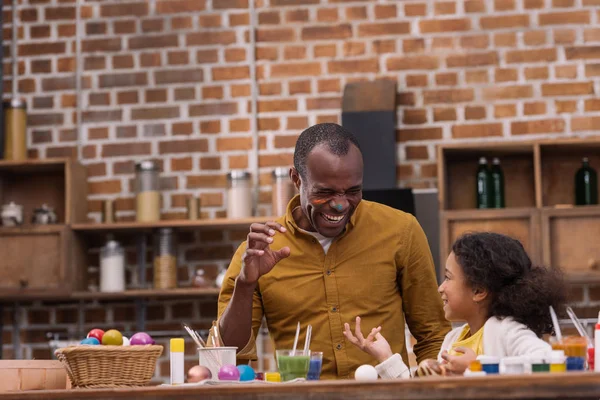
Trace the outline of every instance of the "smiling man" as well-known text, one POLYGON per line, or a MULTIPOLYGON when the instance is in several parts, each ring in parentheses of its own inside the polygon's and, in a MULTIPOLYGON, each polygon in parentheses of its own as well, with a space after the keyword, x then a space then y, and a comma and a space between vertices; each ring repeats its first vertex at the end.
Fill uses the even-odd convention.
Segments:
POLYGON ((289 174, 300 194, 289 202, 286 215, 264 224, 252 224, 246 241, 240 245, 231 262, 219 296, 219 318, 217 322, 222 343, 238 347, 238 358, 242 360, 256 359, 255 340, 264 315, 276 349, 292 349, 298 321, 302 327, 298 348, 303 348, 306 326, 312 325, 311 351, 323 351, 322 379, 351 378, 358 365, 377 362, 344 340, 343 324, 358 315, 362 318, 362 327, 382 326, 382 334, 388 339, 393 351, 399 353, 408 365, 405 343, 405 321, 417 342, 414 348, 418 360, 436 357, 444 337, 451 327, 444 317, 436 281, 434 267, 426 237, 413 216, 380 204, 362 200, 363 160, 359 145, 355 137, 341 126, 329 123, 316 125, 307 129, 299 136, 294 153, 294 165, 289 174))

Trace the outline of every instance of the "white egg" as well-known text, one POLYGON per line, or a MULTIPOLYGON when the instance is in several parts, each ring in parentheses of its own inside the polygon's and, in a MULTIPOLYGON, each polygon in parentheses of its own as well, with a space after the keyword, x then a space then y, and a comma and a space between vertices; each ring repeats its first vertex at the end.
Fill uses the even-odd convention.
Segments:
POLYGON ((130 346, 130 341, 127 337, 123 336, 123 341, 122 346, 130 346))
POLYGON ((355 380, 362 381, 367 381, 376 380, 378 379, 378 375, 377 370, 372 366, 367 364, 359 366, 355 372, 355 380))

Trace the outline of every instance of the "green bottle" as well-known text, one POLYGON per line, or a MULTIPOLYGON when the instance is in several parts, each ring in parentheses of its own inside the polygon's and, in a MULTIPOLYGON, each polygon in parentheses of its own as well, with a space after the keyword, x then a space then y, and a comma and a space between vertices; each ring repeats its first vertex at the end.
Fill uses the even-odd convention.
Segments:
POLYGON ((583 158, 581 168, 576 172, 575 179, 575 201, 576 205, 594 205, 598 203, 597 174, 595 170, 590 167, 588 158, 583 158))
POLYGON ((499 158, 493 158, 492 165, 491 173, 492 185, 492 204, 493 208, 505 208, 504 177, 499 158))
POLYGON ((490 208, 492 204, 492 183, 490 170, 489 170, 487 165, 487 161, 485 157, 481 157, 479 161, 479 166, 477 170, 476 181, 476 200, 477 208, 483 209, 490 208))

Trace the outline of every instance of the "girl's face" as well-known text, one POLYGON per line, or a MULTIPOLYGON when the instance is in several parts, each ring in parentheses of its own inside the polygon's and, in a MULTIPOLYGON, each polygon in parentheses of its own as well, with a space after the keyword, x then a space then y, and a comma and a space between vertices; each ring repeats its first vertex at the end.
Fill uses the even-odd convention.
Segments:
POLYGON ((461 266, 459 265, 453 252, 447 258, 445 269, 445 278, 438 289, 443 301, 443 307, 445 314, 445 318, 449 321, 466 321, 472 316, 477 314, 479 308, 476 302, 476 296, 473 290, 467 283, 461 266))

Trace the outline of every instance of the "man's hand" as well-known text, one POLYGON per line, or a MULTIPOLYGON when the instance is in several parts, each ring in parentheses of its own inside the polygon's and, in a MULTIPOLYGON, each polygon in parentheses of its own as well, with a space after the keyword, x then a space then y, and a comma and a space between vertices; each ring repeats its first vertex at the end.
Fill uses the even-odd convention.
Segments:
POLYGON ((449 374, 458 375, 462 375, 469 366, 472 361, 476 360, 477 356, 473 350, 469 348, 461 347, 457 347, 453 350, 462 354, 454 356, 445 351, 442 352, 441 357, 446 361, 445 368, 449 374))
POLYGON ((270 272, 277 263, 290 255, 290 247, 284 247, 278 251, 274 251, 269 247, 273 240, 273 236, 278 232, 285 233, 286 229, 278 223, 271 221, 264 224, 258 223, 253 223, 250 227, 250 231, 247 237, 247 246, 246 250, 242 256, 242 264, 238 282, 249 285, 254 285, 260 277, 270 272))
POLYGON ((391 348, 388 342, 380 333, 382 327, 373 328, 367 338, 364 338, 360 326, 361 318, 356 316, 355 335, 352 334, 349 324, 345 322, 343 333, 347 340, 376 359, 381 363, 393 355, 391 348))

